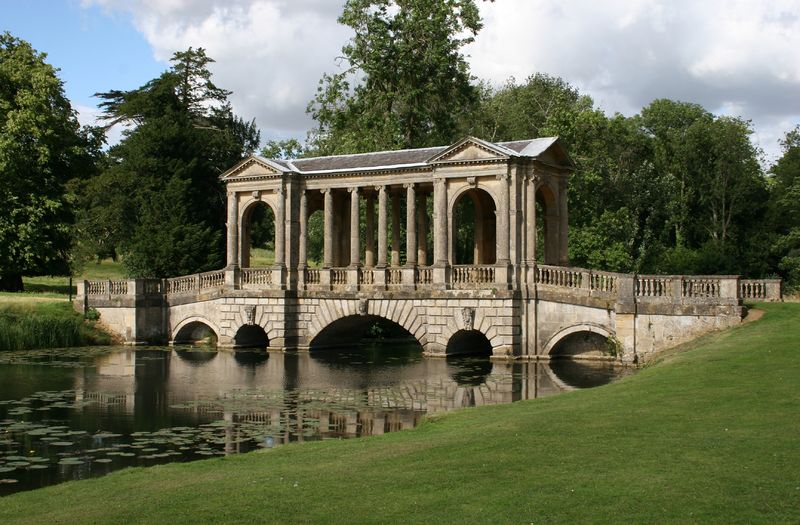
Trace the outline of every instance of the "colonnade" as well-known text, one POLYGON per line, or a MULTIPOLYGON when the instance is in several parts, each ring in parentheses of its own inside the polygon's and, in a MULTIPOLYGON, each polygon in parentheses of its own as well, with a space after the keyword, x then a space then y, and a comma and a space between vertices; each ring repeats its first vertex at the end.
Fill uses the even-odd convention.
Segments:
POLYGON ((425 182, 324 187, 309 185, 298 179, 284 179, 273 189, 228 194, 228 266, 248 266, 246 253, 248 210, 258 202, 266 203, 275 215, 275 267, 301 271, 308 267, 309 219, 314 212, 321 211, 324 219, 323 268, 398 268, 433 267, 433 283, 448 279, 437 271, 456 265, 454 243, 457 226, 453 211, 460 200, 468 197, 481 204, 481 215, 475 217, 476 251, 474 265, 492 265, 499 269, 517 267, 533 268, 537 261, 537 202, 542 205, 544 223, 544 264, 565 265, 567 261, 567 214, 566 179, 544 179, 531 173, 514 177, 513 172, 486 180, 473 178, 457 179, 437 177, 425 182), (401 238, 401 204, 405 207, 405 237, 401 238), (366 209, 363 239, 361 233, 362 203, 366 209), (429 257, 428 236, 432 225, 432 257, 429 257), (428 214, 428 197, 433 199, 433 215, 428 214))
MULTIPOLYGON (((319 190, 323 196, 321 208, 324 218, 323 268, 341 267, 400 267, 401 243, 401 208, 402 189, 389 186, 371 187, 352 187, 345 190, 328 188, 319 190), (365 247, 361 246, 361 200, 365 201, 365 247), (391 197, 391 246, 389 242, 389 201, 391 197), (377 237, 375 203, 377 199, 377 237)), ((415 184, 404 184, 406 213, 405 224, 405 266, 427 265, 428 256, 427 242, 428 228, 427 200, 428 193, 415 184)), ((308 221, 312 207, 308 204, 313 198, 313 189, 300 192, 299 251, 299 262, 301 267, 305 267, 308 256, 308 221)))

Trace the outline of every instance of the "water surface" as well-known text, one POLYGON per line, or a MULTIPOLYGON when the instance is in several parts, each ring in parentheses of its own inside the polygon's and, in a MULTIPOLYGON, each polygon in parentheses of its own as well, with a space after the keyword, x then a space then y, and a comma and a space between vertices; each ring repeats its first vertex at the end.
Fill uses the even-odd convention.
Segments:
POLYGON ((547 363, 492 362, 486 357, 463 357, 448 360, 422 357, 418 346, 375 344, 344 350, 322 350, 309 353, 268 354, 263 351, 216 352, 204 349, 156 347, 149 348, 112 347, 0 353, 0 496, 69 480, 99 476, 121 468, 190 460, 274 447, 288 442, 376 435, 413 427, 426 415, 465 407, 503 403, 546 396, 567 390, 605 384, 624 372, 610 364, 566 361, 547 363))

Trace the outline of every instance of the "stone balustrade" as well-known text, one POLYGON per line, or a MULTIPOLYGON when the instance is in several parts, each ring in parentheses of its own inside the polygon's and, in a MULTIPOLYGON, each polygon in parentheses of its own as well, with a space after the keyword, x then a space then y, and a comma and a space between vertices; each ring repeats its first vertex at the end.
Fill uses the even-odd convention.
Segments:
MULTIPOLYGON (((735 276, 634 275, 595 271, 572 267, 537 265, 533 269, 529 285, 546 292, 589 296, 620 301, 628 300, 644 304, 734 304, 742 300, 781 301, 781 279, 741 279, 735 276), (631 283, 623 288, 622 283, 631 283)), ((244 268, 235 270, 221 270, 167 279, 93 280, 80 283, 78 295, 90 299, 96 297, 109 298, 127 296, 160 296, 187 295, 214 292, 223 293, 227 289, 260 290, 281 289, 285 287, 275 276, 276 268, 244 268)), ((309 290, 367 290, 388 289, 421 290, 434 286, 434 267, 414 267, 362 268, 304 268, 299 278, 299 288, 309 290)), ((505 289, 497 281, 499 272, 496 265, 455 265, 448 268, 445 289, 505 289)))

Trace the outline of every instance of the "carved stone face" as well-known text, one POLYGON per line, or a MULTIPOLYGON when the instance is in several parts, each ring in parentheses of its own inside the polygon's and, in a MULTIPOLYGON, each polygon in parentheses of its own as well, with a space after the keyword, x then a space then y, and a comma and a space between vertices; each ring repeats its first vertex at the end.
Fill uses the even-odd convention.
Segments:
POLYGON ((255 325, 255 319, 256 305, 246 305, 244 308, 245 318, 247 325, 255 325))
POLYGON ((368 300, 366 299, 359 299, 358 304, 358 311, 359 315, 367 315, 368 309, 368 300))
POLYGON ((463 329, 468 331, 474 329, 475 308, 470 307, 466 307, 462 309, 462 315, 463 329))

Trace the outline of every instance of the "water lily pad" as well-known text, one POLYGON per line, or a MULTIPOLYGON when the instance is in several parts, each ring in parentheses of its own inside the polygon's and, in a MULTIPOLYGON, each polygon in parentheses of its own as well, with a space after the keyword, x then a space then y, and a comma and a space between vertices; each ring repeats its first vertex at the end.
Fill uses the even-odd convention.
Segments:
POLYGON ((112 463, 113 460, 109 458, 99 458, 94 460, 95 463, 105 464, 112 463))
POLYGON ((49 465, 37 464, 33 464, 28 467, 29 470, 44 470, 49 468, 49 465))
POLYGON ((73 466, 82 465, 86 462, 80 458, 63 458, 65 459, 61 459, 58 463, 60 465, 69 465, 73 466))
POLYGON ((14 479, 0 479, 0 484, 13 484, 18 483, 18 480, 14 479))
POLYGON ((62 441, 55 441, 50 443, 51 445, 59 447, 66 447, 71 446, 75 443, 72 442, 62 441))
POLYGON ((0 466, 0 473, 6 473, 11 472, 16 470, 16 467, 4 466, 0 466))

